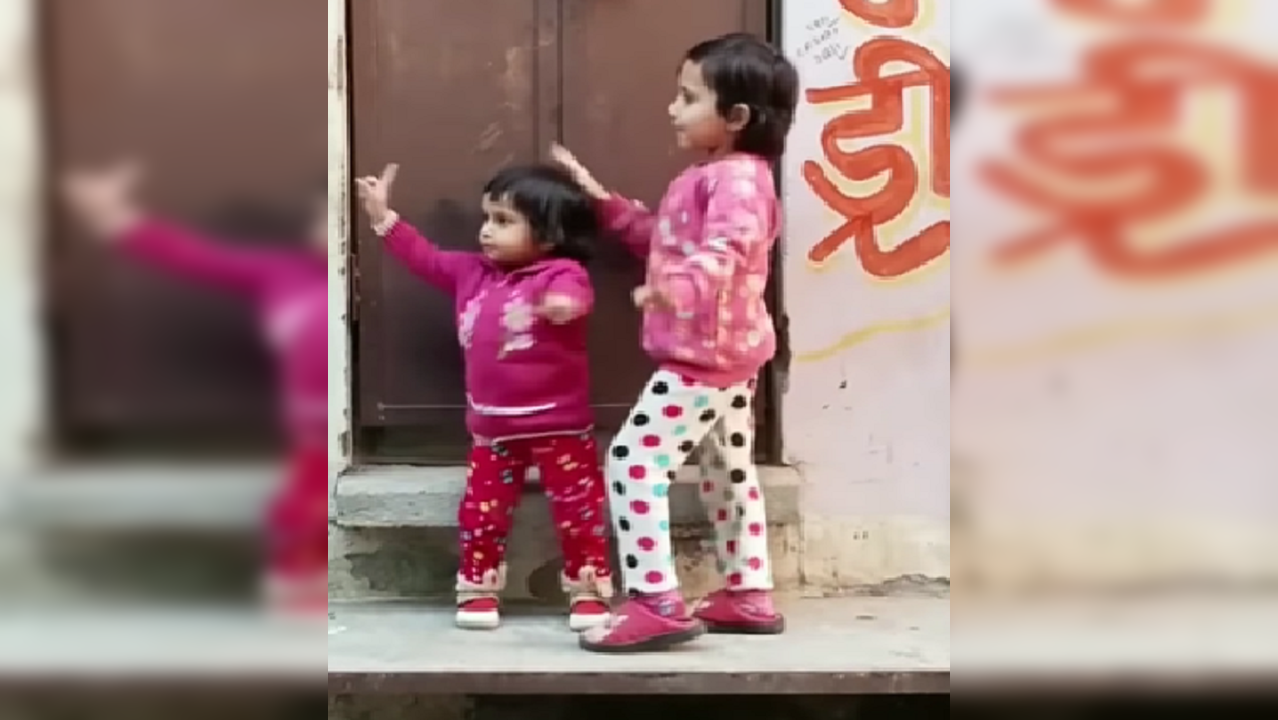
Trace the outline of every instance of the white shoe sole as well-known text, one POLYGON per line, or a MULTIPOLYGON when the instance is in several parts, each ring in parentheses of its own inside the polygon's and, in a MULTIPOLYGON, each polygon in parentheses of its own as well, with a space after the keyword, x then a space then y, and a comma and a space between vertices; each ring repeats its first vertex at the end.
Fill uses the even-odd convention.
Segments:
POLYGON ((609 616, 606 614, 587 614, 583 615, 575 614, 570 614, 568 624, 570 629, 575 632, 582 632, 605 624, 609 616))
POLYGON ((500 624, 500 614, 498 611, 478 612, 467 612, 457 611, 455 618, 455 622, 456 626, 463 629, 484 630, 496 629, 500 624))

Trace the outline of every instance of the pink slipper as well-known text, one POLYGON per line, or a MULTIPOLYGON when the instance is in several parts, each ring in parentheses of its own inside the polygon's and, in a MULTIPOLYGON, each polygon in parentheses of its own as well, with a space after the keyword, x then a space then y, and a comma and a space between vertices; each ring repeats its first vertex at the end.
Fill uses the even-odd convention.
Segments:
POLYGON ((709 632, 719 634, 778 634, 784 631, 785 624, 784 617, 775 610, 770 592, 761 590, 732 591, 720 590, 712 593, 698 603, 693 613, 694 617, 702 621, 709 632))
POLYGON ((602 653, 632 653, 661 651, 691 641, 704 634, 706 629, 702 622, 687 615, 683 601, 675 592, 632 599, 622 604, 609 618, 604 625, 587 630, 579 636, 579 647, 588 651, 602 653))

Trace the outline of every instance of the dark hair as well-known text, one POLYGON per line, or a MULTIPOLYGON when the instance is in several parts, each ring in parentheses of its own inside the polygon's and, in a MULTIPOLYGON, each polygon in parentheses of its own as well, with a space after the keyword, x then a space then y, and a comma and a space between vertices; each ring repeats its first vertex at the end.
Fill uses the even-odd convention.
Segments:
POLYGON ((964 76, 959 70, 957 66, 952 65, 950 69, 950 111, 952 120, 958 116, 963 98, 964 82, 964 76))
POLYGON ((600 232, 593 200, 573 179, 567 172, 557 167, 543 164, 507 167, 499 172, 484 185, 483 193, 491 198, 505 200, 528 221, 535 240, 548 246, 550 256, 574 260, 584 265, 589 261, 594 243, 600 232))
POLYGON ((736 138, 733 149, 775 160, 784 153, 787 135, 793 123, 799 93, 799 78, 794 65, 777 49, 752 35, 745 33, 732 33, 695 44, 685 55, 684 61, 698 63, 705 82, 716 95, 718 113, 726 119, 735 105, 746 105, 750 112, 749 121, 736 138))

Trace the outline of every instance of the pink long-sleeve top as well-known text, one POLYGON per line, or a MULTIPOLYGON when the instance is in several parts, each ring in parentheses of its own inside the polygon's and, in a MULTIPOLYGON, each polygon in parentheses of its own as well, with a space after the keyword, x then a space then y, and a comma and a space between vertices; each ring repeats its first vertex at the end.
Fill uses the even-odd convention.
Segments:
POLYGON ((671 183, 655 214, 639 203, 614 195, 599 205, 605 228, 618 235, 637 256, 647 261, 647 284, 668 297, 671 305, 646 308, 643 320, 643 347, 659 366, 712 386, 725 387, 754 378, 777 350, 774 324, 766 303, 771 250, 780 230, 780 210, 771 168, 765 159, 745 154, 734 154, 687 169, 671 183))

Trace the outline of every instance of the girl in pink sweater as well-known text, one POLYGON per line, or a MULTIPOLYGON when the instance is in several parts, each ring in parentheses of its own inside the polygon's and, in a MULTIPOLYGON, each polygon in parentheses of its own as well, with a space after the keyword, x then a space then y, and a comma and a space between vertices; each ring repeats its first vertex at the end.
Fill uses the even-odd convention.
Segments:
POLYGON ((551 153, 596 199, 607 229, 614 231, 647 265, 646 283, 634 291, 635 304, 644 310, 643 347, 660 365, 608 452, 612 513, 630 599, 613 613, 612 621, 581 636, 582 648, 600 652, 632 652, 662 649, 694 639, 704 632, 778 633, 784 625, 771 600, 772 581, 762 494, 753 457, 752 408, 756 375, 775 353, 775 332, 765 299, 772 247, 780 228, 779 206, 771 164, 781 156, 796 107, 799 78, 790 62, 770 46, 749 35, 733 34, 700 43, 688 51, 677 76, 678 90, 668 111, 680 146, 699 153, 703 159, 673 180, 656 213, 607 191, 565 149, 555 146, 551 153), (728 468, 726 477, 704 481, 701 497, 711 512, 727 588, 711 594, 690 614, 679 593, 669 529, 668 488, 691 451, 708 435, 728 468))
POLYGON ((587 343, 587 323, 594 295, 585 264, 599 229, 590 198, 560 169, 547 166, 514 167, 501 171, 482 189, 481 206, 485 219, 479 234, 480 252, 444 251, 389 208, 389 196, 397 168, 392 164, 379 176, 356 181, 364 208, 388 251, 422 280, 452 297, 465 364, 465 387, 468 399, 467 424, 473 440, 466 491, 459 512, 461 563, 457 580, 457 626, 489 630, 500 623, 498 596, 505 583, 503 557, 513 511, 520 500, 528 468, 537 466, 560 537, 564 558, 563 584, 570 601, 569 627, 578 631, 605 621, 612 587, 609 569, 603 481, 593 430, 587 343))
POLYGON ((305 245, 299 249, 240 248, 208 237, 186 227, 147 216, 135 196, 139 170, 128 164, 103 171, 79 171, 68 175, 64 190, 70 207, 90 232, 138 261, 166 273, 243 299, 255 309, 262 338, 275 358, 280 395, 281 416, 289 431, 289 471, 269 510, 267 519, 269 568, 264 586, 270 602, 278 607, 312 610, 327 608, 327 265, 326 261, 327 213, 325 189, 316 188, 305 245))

